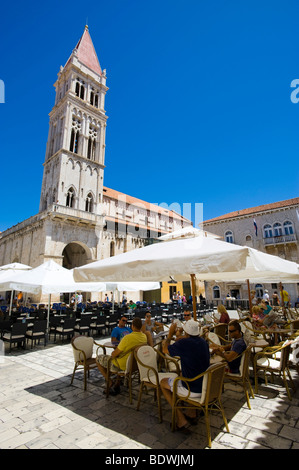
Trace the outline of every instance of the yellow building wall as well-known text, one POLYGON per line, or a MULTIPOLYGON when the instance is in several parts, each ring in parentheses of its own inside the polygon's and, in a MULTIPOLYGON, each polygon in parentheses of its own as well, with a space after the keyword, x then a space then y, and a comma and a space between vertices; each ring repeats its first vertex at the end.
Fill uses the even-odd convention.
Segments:
POLYGON ((173 292, 180 292, 181 295, 186 294, 187 299, 188 299, 187 292, 184 292, 183 288, 183 284, 182 282, 172 283, 164 282, 162 283, 161 294, 161 302, 164 303, 168 302, 171 298, 172 301, 172 298, 173 292))

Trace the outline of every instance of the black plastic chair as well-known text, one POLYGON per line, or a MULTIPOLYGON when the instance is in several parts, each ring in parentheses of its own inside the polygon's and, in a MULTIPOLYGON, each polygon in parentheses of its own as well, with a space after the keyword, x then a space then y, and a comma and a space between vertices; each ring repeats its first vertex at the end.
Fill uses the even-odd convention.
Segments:
POLYGON ((54 335, 54 341, 56 341, 56 337, 57 333, 60 337, 64 338, 66 335, 70 340, 71 336, 73 336, 76 323, 76 319, 74 318, 66 318, 60 325, 56 327, 54 335))
MULTIPOLYGON (((85 333, 89 334, 88 335, 89 337, 90 329, 90 325, 92 321, 91 317, 88 315, 89 316, 82 315, 80 322, 75 325, 75 331, 79 333, 81 335, 85 333)), ((77 319, 76 321, 78 321, 77 319)))
POLYGON ((33 340, 35 345, 37 340, 39 345, 41 339, 44 339, 44 347, 46 344, 46 340, 47 324, 47 320, 39 320, 34 323, 32 330, 27 330, 26 334, 26 338, 31 340, 31 348, 33 348, 33 340))
POLYGON ((96 331, 97 336, 98 335, 104 333, 102 332, 106 330, 106 317, 103 315, 97 315, 97 316, 94 320, 93 318, 91 325, 90 323, 90 328, 92 331, 96 331))
POLYGON ((25 349, 27 325, 26 323, 17 323, 19 322, 12 324, 11 331, 3 334, 2 339, 5 342, 9 342, 10 344, 10 352, 11 350, 11 345, 17 343, 19 346, 19 344, 23 344, 23 348, 25 349))
POLYGON ((54 337, 56 340, 56 332, 57 328, 61 326, 62 318, 59 316, 52 316, 51 318, 50 316, 49 327, 49 340, 52 333, 53 335, 54 333, 54 337))
POLYGON ((106 328, 108 329, 108 333, 110 334, 113 328, 117 326, 118 322, 119 316, 118 314, 113 314, 108 317, 106 317, 106 328))
POLYGON ((13 323, 12 319, 8 319, 10 320, 4 320, 0 321, 0 337, 2 340, 4 333, 10 332, 11 328, 11 327, 13 323))

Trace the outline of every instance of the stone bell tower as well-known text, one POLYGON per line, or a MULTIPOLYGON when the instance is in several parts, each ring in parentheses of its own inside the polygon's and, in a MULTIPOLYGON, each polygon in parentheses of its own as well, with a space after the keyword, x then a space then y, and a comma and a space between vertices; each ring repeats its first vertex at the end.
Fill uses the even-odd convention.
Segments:
POLYGON ((106 82, 106 70, 102 70, 89 33, 87 25, 84 32, 64 67, 61 66, 55 86, 56 90, 55 104, 49 115, 50 119, 39 212, 43 212, 54 204, 71 208, 75 214, 78 210, 100 215, 102 202, 105 153, 105 138, 107 117, 104 110, 105 96, 107 91, 106 82))

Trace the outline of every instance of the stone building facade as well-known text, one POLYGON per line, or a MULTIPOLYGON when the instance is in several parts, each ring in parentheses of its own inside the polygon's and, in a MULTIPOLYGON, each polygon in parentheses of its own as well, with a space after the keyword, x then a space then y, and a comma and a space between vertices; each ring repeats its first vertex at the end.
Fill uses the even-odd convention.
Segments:
MULTIPOLYGON (((249 246, 261 251, 292 261, 299 263, 299 197, 291 199, 237 211, 208 220, 203 223, 204 228, 222 237, 225 241, 236 244, 249 246)), ((228 292, 233 297, 248 299, 248 294, 247 285, 231 282, 233 283, 208 283, 206 287, 207 296, 212 299, 224 299, 228 292)), ((263 283, 257 284, 251 284, 251 288, 256 290, 257 296, 262 296, 266 288, 269 292, 270 300, 274 291, 279 289, 279 278, 276 284, 263 283)), ((291 296, 293 306, 299 295, 299 284, 286 284, 285 282, 284 286, 291 296)))
POLYGON ((56 92, 55 104, 50 114, 49 128, 40 201, 39 213, 1 233, 0 238, 0 265, 16 262, 22 263, 35 267, 50 259, 69 269, 100 259, 140 247, 162 234, 176 230, 191 223, 188 219, 175 212, 122 193, 104 186, 105 152, 105 139, 107 120, 105 109, 105 97, 108 90, 106 83, 106 70, 102 70, 87 27, 64 67, 60 68, 55 86, 56 92))

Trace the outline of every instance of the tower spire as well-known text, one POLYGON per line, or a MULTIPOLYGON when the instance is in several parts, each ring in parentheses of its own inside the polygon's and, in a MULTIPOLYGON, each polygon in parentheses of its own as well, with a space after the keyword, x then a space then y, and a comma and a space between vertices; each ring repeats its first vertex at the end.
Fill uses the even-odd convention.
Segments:
POLYGON ((74 54, 75 54, 78 60, 84 65, 97 74, 102 75, 102 71, 95 49, 89 32, 89 28, 86 23, 84 31, 81 37, 72 53, 65 66, 67 66, 71 59, 74 54))

